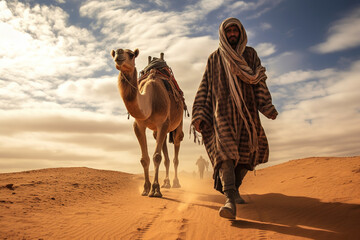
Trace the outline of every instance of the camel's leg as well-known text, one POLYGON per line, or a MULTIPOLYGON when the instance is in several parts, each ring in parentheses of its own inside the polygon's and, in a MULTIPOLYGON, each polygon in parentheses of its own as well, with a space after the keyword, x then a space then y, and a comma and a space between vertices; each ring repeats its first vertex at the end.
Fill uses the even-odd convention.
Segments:
POLYGON ((181 122, 179 126, 176 130, 175 132, 174 143, 174 158, 173 163, 174 161, 175 174, 173 182, 173 188, 180 188, 181 186, 178 179, 178 169, 179 161, 178 156, 180 148, 180 144, 183 139, 184 135, 182 130, 183 124, 183 122, 181 122))
MULTIPOLYGON (((170 180, 169 177, 169 173, 170 161, 168 153, 167 144, 167 136, 165 136, 164 144, 163 145, 162 149, 164 156, 164 163, 166 170, 166 177, 165 177, 163 185, 160 187, 167 188, 171 188, 170 180)), ((154 131, 153 134, 154 139, 156 139, 157 135, 157 131, 154 131)))
POLYGON ((169 120, 166 120, 162 125, 157 128, 156 145, 155 154, 154 152, 153 159, 155 171, 154 181, 153 182, 151 191, 149 195, 149 197, 162 197, 162 194, 161 194, 159 182, 158 183, 159 168, 161 161, 162 156, 161 155, 161 149, 165 140, 169 124, 169 120))
POLYGON ((151 183, 149 179, 149 171, 150 159, 148 153, 146 137, 146 133, 145 132, 146 128, 147 127, 139 125, 140 124, 135 121, 133 127, 139 143, 140 144, 142 156, 140 161, 143 167, 145 180, 144 189, 142 194, 143 196, 147 196, 149 194, 151 186, 151 183))
POLYGON ((164 163, 166 170, 166 176, 164 180, 164 184, 161 186, 164 188, 171 188, 171 186, 169 176, 170 159, 169 158, 167 146, 167 138, 165 138, 163 145, 162 152, 163 150, 164 158, 164 163))

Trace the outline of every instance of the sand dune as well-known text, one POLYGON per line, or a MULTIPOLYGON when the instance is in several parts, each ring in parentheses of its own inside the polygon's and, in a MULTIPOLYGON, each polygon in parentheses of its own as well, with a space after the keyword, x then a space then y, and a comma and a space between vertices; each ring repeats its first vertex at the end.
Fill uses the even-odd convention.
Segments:
POLYGON ((39 170, 5 174, 0 174, 0 239, 175 239, 327 239, 360 239, 359 225, 360 221, 360 156, 346 158, 312 158, 295 160, 279 165, 256 171, 256 175, 251 172, 246 178, 240 192, 248 204, 237 205, 237 220, 231 221, 218 217, 218 210, 224 201, 224 197, 213 189, 213 184, 210 172, 205 180, 191 174, 180 173, 181 189, 162 189, 163 198, 159 199, 139 196, 142 190, 143 176, 113 171, 98 170, 86 168, 63 168, 39 170))

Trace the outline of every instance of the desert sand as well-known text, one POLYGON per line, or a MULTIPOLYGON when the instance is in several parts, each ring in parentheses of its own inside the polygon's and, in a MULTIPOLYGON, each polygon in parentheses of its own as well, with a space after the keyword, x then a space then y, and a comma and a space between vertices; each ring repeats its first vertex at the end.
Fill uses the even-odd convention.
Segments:
MULTIPOLYGON (((192 174, 180 173, 179 178, 182 189, 162 189, 163 198, 153 198, 141 196, 144 176, 115 171, 99 170, 84 168, 59 168, 0 174, 0 239, 157 239, 176 240, 230 239, 360 239, 360 156, 339 158, 329 157, 301 159, 251 172, 246 177, 240 192, 247 203, 242 205, 237 205, 237 219, 232 221, 218 217, 218 210, 224 202, 224 196, 214 190, 210 172, 202 179, 192 174)), ((161 184, 164 176, 160 176, 161 184)))

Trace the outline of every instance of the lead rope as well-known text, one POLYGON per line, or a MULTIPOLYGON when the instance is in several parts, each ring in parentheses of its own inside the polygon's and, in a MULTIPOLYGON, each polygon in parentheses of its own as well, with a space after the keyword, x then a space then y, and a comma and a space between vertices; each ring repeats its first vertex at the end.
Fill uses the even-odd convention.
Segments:
POLYGON ((125 81, 132 87, 137 90, 139 89, 133 85, 126 77, 121 71, 121 74, 125 81))
MULTIPOLYGON (((139 89, 133 85, 126 77, 121 71, 121 75, 126 82, 133 88, 137 90, 139 89)), ((128 116, 127 118, 129 121, 130 117, 130 114, 131 113, 127 112, 128 116)))

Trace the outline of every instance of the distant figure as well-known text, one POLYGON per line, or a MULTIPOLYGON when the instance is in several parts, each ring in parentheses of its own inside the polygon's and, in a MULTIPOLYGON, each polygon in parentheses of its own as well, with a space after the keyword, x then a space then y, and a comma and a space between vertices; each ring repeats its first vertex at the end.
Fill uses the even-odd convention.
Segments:
POLYGON ((260 121, 259 112, 271 119, 275 119, 278 114, 273 104, 270 93, 267 87, 265 70, 255 50, 247 45, 247 37, 245 29, 237 18, 229 18, 222 22, 219 29, 220 44, 218 49, 209 56, 205 71, 194 101, 192 115, 192 126, 197 132, 201 133, 204 144, 214 169, 215 189, 225 194, 226 200, 225 205, 221 207, 219 213, 222 218, 236 219, 236 203, 245 203, 239 193, 239 188, 248 170, 253 171, 256 165, 267 162, 269 155, 268 142, 260 121))
POLYGON ((203 159, 201 155, 200 158, 197 160, 196 165, 198 165, 199 172, 200 176, 200 179, 204 179, 203 178, 205 168, 205 166, 208 171, 208 168, 209 162, 207 162, 204 158, 203 159))

